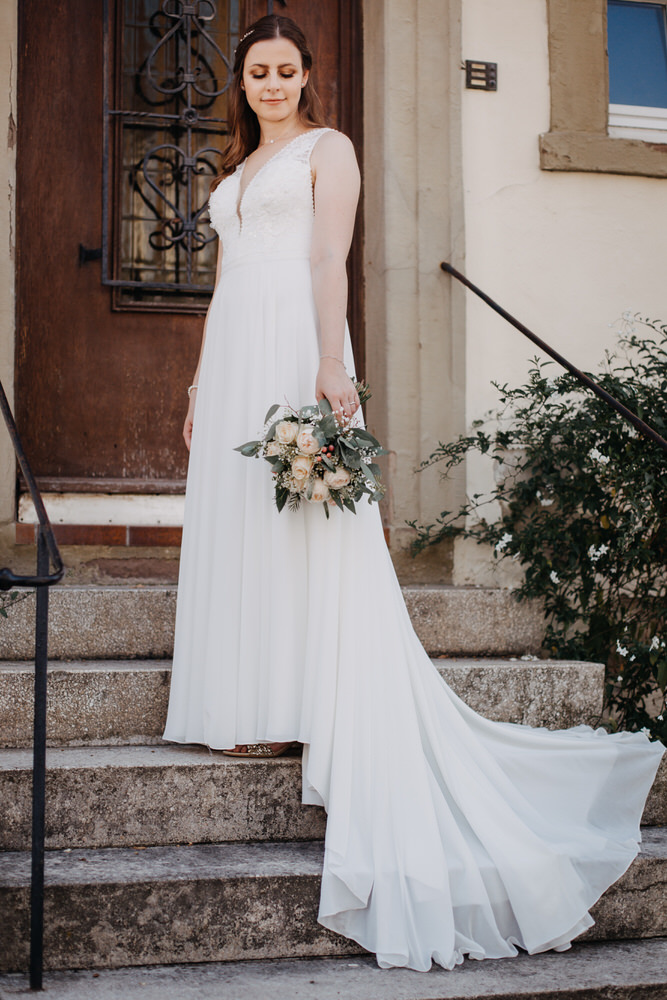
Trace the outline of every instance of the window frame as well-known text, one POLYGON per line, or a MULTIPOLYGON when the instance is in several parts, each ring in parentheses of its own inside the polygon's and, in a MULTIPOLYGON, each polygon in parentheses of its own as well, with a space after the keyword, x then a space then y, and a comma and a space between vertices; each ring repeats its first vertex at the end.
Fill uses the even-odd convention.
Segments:
MULTIPOLYGON (((667 131, 661 140, 617 135, 614 124, 610 134, 609 75, 607 48, 607 0, 547 0, 549 43, 549 72, 551 103, 550 130, 539 137, 540 165, 543 170, 596 172, 659 177, 667 177, 667 131)), ((667 0, 651 0, 666 6, 667 0)))

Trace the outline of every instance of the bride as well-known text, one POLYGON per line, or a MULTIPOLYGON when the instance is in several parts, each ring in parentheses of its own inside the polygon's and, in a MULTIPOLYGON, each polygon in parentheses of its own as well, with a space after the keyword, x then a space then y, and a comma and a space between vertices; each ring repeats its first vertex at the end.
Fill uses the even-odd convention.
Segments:
POLYGON ((216 280, 183 433, 190 453, 171 690, 165 740, 202 744, 240 757, 275 756, 302 743, 303 802, 324 806, 328 812, 319 922, 376 953, 379 965, 428 970, 433 961, 451 969, 467 955, 482 960, 564 948, 593 922, 587 910, 628 867, 638 852, 640 816, 664 748, 639 733, 608 733, 583 726, 559 732, 485 720, 466 706, 440 678, 413 631, 391 563, 377 508, 360 503, 356 515, 333 508, 327 520, 315 504, 277 512, 268 466, 242 457, 234 447, 258 435, 262 416, 274 401, 299 407, 324 398, 346 419, 359 408, 346 315, 346 267, 359 191, 359 174, 351 142, 325 125, 310 79, 312 58, 302 31, 287 17, 268 15, 249 27, 237 47, 230 98, 230 140, 210 201, 210 220, 220 237, 216 280))

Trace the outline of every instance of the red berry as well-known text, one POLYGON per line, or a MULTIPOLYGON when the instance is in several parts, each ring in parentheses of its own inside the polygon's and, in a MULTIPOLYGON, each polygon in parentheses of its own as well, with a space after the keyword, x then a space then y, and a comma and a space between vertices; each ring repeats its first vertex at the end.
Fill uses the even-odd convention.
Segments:
POLYGON ((335 449, 333 444, 330 444, 328 448, 329 452, 333 452, 335 449))

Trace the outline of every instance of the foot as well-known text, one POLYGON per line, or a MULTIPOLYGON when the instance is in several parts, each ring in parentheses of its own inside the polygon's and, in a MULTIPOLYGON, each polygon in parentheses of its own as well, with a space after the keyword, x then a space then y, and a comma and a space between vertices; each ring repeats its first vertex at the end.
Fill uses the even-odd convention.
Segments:
POLYGON ((249 744, 236 745, 233 749, 226 749, 221 752, 231 756, 253 758, 270 758, 280 756, 293 746, 296 745, 292 742, 281 743, 277 742, 271 743, 249 744))

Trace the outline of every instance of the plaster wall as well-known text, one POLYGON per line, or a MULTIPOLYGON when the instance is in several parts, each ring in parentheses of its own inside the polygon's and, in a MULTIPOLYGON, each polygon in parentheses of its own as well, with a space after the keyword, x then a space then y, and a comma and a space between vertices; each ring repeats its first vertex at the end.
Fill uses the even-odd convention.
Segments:
MULTIPOLYGON (((667 300, 664 293, 665 229, 663 221, 667 216, 667 181, 655 178, 597 173, 541 171, 538 135, 549 131, 550 106, 547 11, 546 0, 466 0, 463 6, 462 58, 498 62, 498 92, 464 90, 462 122, 463 173, 467 276, 579 367, 594 370, 616 338, 611 327, 627 309, 667 320, 667 300)), ((466 311, 466 363, 465 418, 467 424, 495 406, 498 397, 490 381, 521 383, 538 349, 470 294, 466 311)), ((454 583, 501 583, 509 579, 480 548, 463 545, 455 550, 454 583)), ((467 465, 467 493, 484 492, 493 484, 491 462, 475 461, 467 465)))
MULTIPOLYGON (((15 3, 5 2, 0 7, 0 114, 2 140, 0 144, 0 378, 9 397, 10 405, 13 404, 15 307, 15 181, 16 113, 17 12, 15 3)), ((3 533, 3 526, 13 520, 15 483, 13 450, 3 423, 0 419, 0 539, 3 533)))

